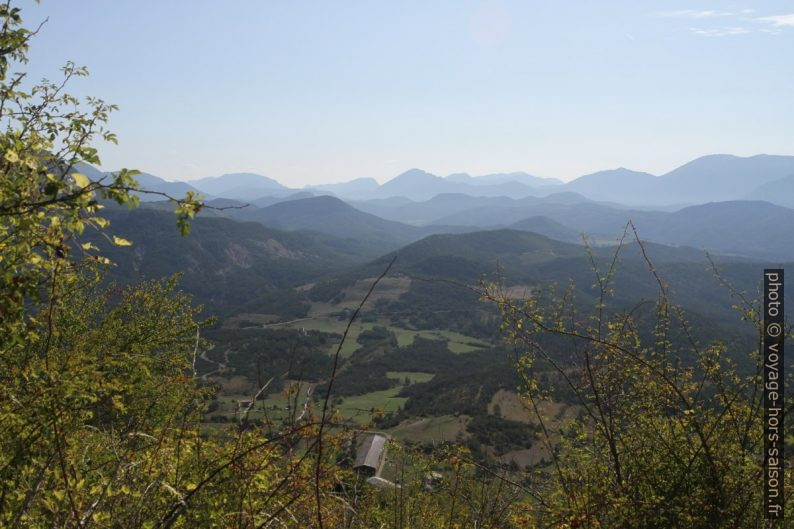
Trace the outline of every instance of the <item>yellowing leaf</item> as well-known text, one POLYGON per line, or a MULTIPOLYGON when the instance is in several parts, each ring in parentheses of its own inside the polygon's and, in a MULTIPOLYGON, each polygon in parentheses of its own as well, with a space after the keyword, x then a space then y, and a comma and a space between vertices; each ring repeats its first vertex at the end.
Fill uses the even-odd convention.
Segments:
POLYGON ((81 244, 81 246, 83 250, 98 250, 98 248, 92 243, 89 242, 81 244))
POLYGON ((5 160, 9 162, 10 163, 16 163, 19 159, 19 158, 16 152, 12 151, 8 151, 7 150, 4 156, 5 160))
POLYGON ((128 240, 118 237, 114 235, 112 238, 113 243, 118 246, 131 246, 132 242, 128 240))
POLYGON ((84 188, 90 184, 90 180, 84 175, 80 173, 73 173, 72 176, 75 183, 79 188, 84 188))

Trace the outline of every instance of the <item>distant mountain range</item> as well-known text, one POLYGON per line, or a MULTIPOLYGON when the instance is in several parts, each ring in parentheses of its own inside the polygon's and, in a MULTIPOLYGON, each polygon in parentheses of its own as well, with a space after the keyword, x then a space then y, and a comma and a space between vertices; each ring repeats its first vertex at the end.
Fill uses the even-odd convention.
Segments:
MULTIPOLYGON (((621 208, 598 202, 528 198, 519 200, 487 197, 482 198, 442 195, 423 203, 403 203, 402 217, 409 218, 435 211, 440 217, 430 224, 419 226, 385 218, 356 208, 335 197, 325 196, 286 200, 261 208, 225 199, 209 201, 210 206, 233 209, 209 210, 202 216, 224 216, 241 221, 254 221, 271 229, 312 233, 357 246, 359 253, 373 256, 385 253, 433 234, 457 234, 505 228, 537 233, 555 240, 581 244, 583 234, 595 245, 611 244, 621 235, 628 221, 633 221, 643 239, 667 245, 687 246, 723 255, 731 255, 775 261, 794 259, 794 210, 761 201, 725 201, 687 207, 676 211, 655 211, 621 208)), ((400 205, 390 205, 388 211, 392 217, 400 217, 400 205)), ((166 209, 171 207, 164 203, 148 203, 149 208, 166 209)))
MULTIPOLYGON (((522 173, 503 173, 474 177, 464 173, 441 177, 414 168, 381 185, 369 178, 305 189, 290 189, 271 178, 251 173, 230 174, 186 182, 170 182, 145 172, 137 177, 142 187, 156 193, 140 195, 154 209, 165 209, 160 193, 178 197, 189 191, 199 192, 209 199, 202 217, 226 217, 240 221, 252 221, 273 230, 309 232, 332 239, 372 258, 435 233, 460 233, 507 228, 538 233, 560 241, 579 242, 583 233, 598 245, 614 241, 629 220, 633 220, 643 238, 660 244, 693 246, 717 253, 773 260, 794 259, 794 208, 794 179, 794 156, 761 155, 745 158, 727 155, 703 156, 659 177, 622 168, 586 175, 567 183, 522 173)), ((94 180, 105 175, 90 166, 78 168, 94 180)))
MULTIPOLYGON (((729 200, 766 200, 782 206, 794 206, 794 156, 759 155, 748 157, 721 154, 700 157, 665 174, 658 175, 621 168, 602 171, 582 176, 566 183, 556 179, 539 177, 522 172, 502 173, 474 176, 464 173, 456 173, 443 177, 418 169, 410 169, 381 185, 372 178, 358 178, 348 182, 310 186, 303 189, 288 188, 272 178, 254 173, 235 173, 185 182, 170 182, 150 174, 140 175, 139 180, 146 189, 171 194, 181 194, 187 190, 201 192, 206 198, 228 198, 253 202, 267 197, 278 198, 301 192, 313 195, 331 195, 347 200, 364 201, 399 197, 420 203, 444 194, 467 195, 471 197, 509 197, 515 199, 530 197, 540 198, 555 194, 572 192, 594 201, 609 202, 643 208, 682 206, 729 200)), ((83 171, 92 177, 103 174, 91 168, 83 171)), ((145 197, 141 200, 153 200, 159 197, 145 197)))
POLYGON ((508 227, 541 233, 555 239, 572 241, 571 231, 591 237, 596 243, 613 242, 630 219, 634 222, 642 238, 664 244, 685 245, 720 253, 774 260, 781 259, 794 259, 794 210, 760 201, 737 201, 715 202, 687 207, 673 212, 618 208, 594 202, 571 204, 544 203, 524 204, 508 207, 484 206, 470 209, 438 219, 436 223, 440 226, 456 225, 482 229, 508 227), (540 216, 554 222, 556 226, 536 220, 540 216))
POLYGON ((540 204, 576 204, 593 202, 583 196, 572 192, 554 193, 542 198, 532 196, 516 199, 502 196, 496 197, 479 197, 458 193, 448 193, 440 194, 426 201, 418 202, 407 200, 383 199, 373 199, 365 201, 350 201, 356 208, 388 219, 418 225, 437 224, 460 225, 485 225, 504 224, 500 222, 474 223, 457 220, 456 215, 466 216, 466 212, 483 208, 496 212, 517 208, 528 208, 540 204), (451 222, 444 221, 451 218, 451 222))
POLYGON ((315 232, 346 239, 353 239, 367 245, 374 250, 384 253, 404 244, 421 238, 425 233, 421 228, 389 220, 358 210, 336 197, 323 196, 284 201, 258 209, 247 208, 236 211, 236 217, 242 220, 255 221, 271 228, 292 231, 298 230, 315 232))
POLYGON ((214 216, 227 216, 236 220, 257 222, 274 229, 289 231, 302 231, 328 235, 338 239, 355 241, 369 249, 374 254, 382 254, 431 234, 438 233, 458 233, 478 230, 476 227, 435 225, 417 226, 383 218, 356 208, 340 199, 328 195, 303 197, 303 193, 287 197, 275 203, 259 207, 250 204, 244 207, 242 202, 217 199, 209 202, 210 207, 233 207, 219 212, 211 210, 207 213, 214 216))
POLYGON ((569 189, 580 193, 594 200, 607 200, 631 205, 646 206, 675 204, 690 205, 700 203, 743 199, 753 195, 757 189, 785 177, 794 176, 794 156, 779 156, 761 155, 745 158, 729 155, 712 155, 699 158, 660 176, 623 169, 604 171, 581 177, 564 185, 569 189))
POLYGON ((462 182, 454 178, 444 178, 431 174, 419 169, 412 169, 401 174, 377 188, 372 194, 370 198, 383 198, 401 196, 416 200, 427 200, 439 194, 451 193, 466 194, 472 196, 509 196, 518 198, 532 195, 536 193, 536 189, 525 184, 514 180, 493 182, 484 182, 472 183, 478 179, 470 177, 468 181, 462 182))

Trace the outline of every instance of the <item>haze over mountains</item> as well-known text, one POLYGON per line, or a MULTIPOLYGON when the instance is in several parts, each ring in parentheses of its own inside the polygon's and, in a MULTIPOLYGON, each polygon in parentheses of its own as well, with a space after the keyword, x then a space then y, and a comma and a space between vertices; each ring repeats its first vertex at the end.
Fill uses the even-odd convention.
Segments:
MULTIPOLYGON (((303 189, 290 189, 269 177, 248 173, 229 174, 186 182, 206 196, 253 200, 262 196, 281 196, 301 191, 334 195, 344 199, 363 200, 402 197, 415 201, 426 201, 438 195, 451 193, 482 197, 506 196, 511 198, 542 197, 563 192, 576 192, 592 200, 612 202, 634 206, 667 206, 688 205, 717 201, 769 198, 792 201, 787 197, 779 197, 766 186, 785 185, 792 186, 794 181, 794 156, 758 155, 746 158, 724 154, 703 156, 662 175, 656 175, 624 168, 606 170, 582 176, 566 183, 553 178, 543 178, 520 172, 472 176, 465 173, 457 173, 443 177, 418 169, 409 169, 381 185, 371 178, 358 178, 348 182, 310 186, 303 189)), ((147 182, 153 189, 168 184, 147 174, 147 182)))
MULTIPOLYGON (((794 187, 794 156, 762 155, 747 157, 720 154, 703 156, 662 175, 656 175, 624 168, 604 170, 582 176, 566 183, 554 178, 543 178, 522 172, 500 173, 479 176, 457 173, 442 177, 416 168, 403 172, 381 185, 373 178, 359 178, 346 182, 310 186, 300 189, 286 187, 271 177, 250 173, 234 173, 185 182, 172 182, 150 174, 139 175, 139 181, 149 190, 170 193, 197 191, 209 198, 223 197, 251 202, 264 197, 283 197, 298 193, 325 194, 348 200, 362 201, 400 197, 413 201, 426 201, 442 194, 456 194, 474 197, 545 197, 562 193, 576 193, 591 200, 645 208, 677 207, 715 201, 740 200, 766 200, 784 206, 791 206, 794 202, 791 191, 794 187)), ((82 167, 83 172, 90 176, 101 173, 92 168, 82 167)), ((155 195, 144 200, 159 200, 155 195)))
MULTIPOLYGON (((381 185, 369 178, 292 190, 270 177, 249 173, 228 174, 187 182, 170 182, 148 173, 137 176, 140 183, 147 190, 179 197, 189 190, 203 194, 214 209, 208 209, 203 216, 221 216, 240 221, 253 221, 274 230, 315 232, 359 245, 363 254, 382 254, 435 233, 463 233, 486 229, 507 228, 535 232, 561 241, 577 242, 583 233, 598 245, 612 242, 621 234, 628 220, 633 220, 643 238, 662 244, 690 246, 722 254, 772 260, 794 258, 794 193, 794 156, 759 155, 745 158, 729 155, 706 155, 665 174, 657 176, 622 168, 597 172, 566 183, 521 172, 493 174, 475 177, 461 172, 443 178, 418 169, 410 169, 381 185)), ((156 208, 164 196, 141 194, 141 199, 156 208)), ((81 169, 91 178, 101 178, 101 173, 88 167, 81 169)))

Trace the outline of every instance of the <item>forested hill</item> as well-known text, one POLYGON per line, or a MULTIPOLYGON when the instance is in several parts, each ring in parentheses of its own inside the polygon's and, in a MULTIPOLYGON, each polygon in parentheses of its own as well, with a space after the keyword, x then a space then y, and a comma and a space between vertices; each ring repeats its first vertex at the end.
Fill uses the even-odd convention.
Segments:
MULTIPOLYGON (((543 288, 555 282, 562 289, 572 281, 577 287, 577 294, 583 303, 593 302, 596 292, 592 287, 595 277, 591 260, 582 245, 557 241, 535 233, 507 229, 461 234, 432 235, 345 273, 330 282, 320 282, 315 289, 328 288, 329 293, 354 280, 378 275, 396 255, 392 273, 416 278, 453 281, 465 285, 478 285, 481 279, 505 281, 506 286, 522 285, 531 289, 543 288)), ((646 242, 642 244, 647 255, 669 288, 672 300, 688 309, 717 320, 731 321, 735 315, 730 293, 716 278, 707 254, 701 250, 688 247, 675 247, 646 242)), ((614 280, 614 296, 612 304, 624 308, 645 300, 654 299, 659 292, 638 243, 628 241, 620 250, 614 280)), ((753 292, 759 280, 760 261, 714 254, 713 259, 723 276, 742 291, 753 292)), ((592 248, 595 263, 604 274, 615 252, 616 246, 600 246, 592 248)))
POLYGON ((357 241, 339 239, 326 235, 275 230, 254 222, 242 222, 220 217, 201 217, 193 220, 190 236, 182 237, 176 229, 173 213, 152 209, 130 210, 112 207, 105 215, 117 235, 132 241, 132 246, 121 247, 110 244, 103 236, 88 234, 115 263, 110 270, 110 277, 124 283, 133 283, 143 279, 181 274, 181 287, 213 310, 228 313, 243 310, 282 310, 293 301, 288 288, 329 275, 371 258, 369 251, 357 241), (274 298, 275 291, 283 291, 274 298))

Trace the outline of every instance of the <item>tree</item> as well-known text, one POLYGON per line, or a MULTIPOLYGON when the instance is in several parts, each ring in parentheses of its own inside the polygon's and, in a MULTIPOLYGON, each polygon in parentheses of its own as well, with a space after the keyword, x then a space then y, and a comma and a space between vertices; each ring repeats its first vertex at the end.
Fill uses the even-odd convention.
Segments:
MULTIPOLYGON (((93 97, 81 102, 64 91, 71 78, 88 73, 70 62, 63 69, 63 79, 57 83, 45 81, 25 90, 26 73, 11 70, 27 63, 28 41, 38 33, 23 27, 19 8, 7 1, 0 5, 0 120, 4 128, 0 136, 0 380, 0 516, 4 525, 86 526, 94 518, 101 519, 109 501, 135 481, 122 479, 131 453, 153 454, 144 450, 148 438, 178 417, 189 417, 198 410, 196 387, 183 381, 189 365, 187 353, 194 351, 195 311, 184 296, 175 294, 173 283, 152 283, 133 290, 99 290, 100 268, 110 263, 92 244, 80 242, 85 229, 101 230, 114 244, 125 246, 131 242, 107 233, 108 221, 100 216, 103 200, 137 206, 135 172, 124 169, 92 181, 80 171, 84 164, 100 164, 94 140, 117 141, 104 125, 115 106, 93 97)), ((186 233, 189 221, 202 206, 198 196, 175 199, 178 226, 186 233)), ((163 438, 160 450, 169 446, 163 438)))
MULTIPOLYGON (((84 102, 64 91, 71 78, 88 75, 86 69, 69 62, 63 69, 63 78, 58 82, 43 81, 26 90, 27 73, 11 70, 27 63, 28 43, 42 27, 33 31, 23 28, 20 10, 9 1, 0 4, 0 126, 0 271, 0 296, 4 301, 0 308, 0 347, 6 352, 15 350, 38 333, 58 299, 53 295, 57 285, 67 284, 82 268, 109 263, 90 243, 80 243, 79 238, 85 229, 107 230, 109 222, 100 216, 103 199, 131 206, 137 206, 139 187, 134 178, 138 172, 124 169, 93 181, 79 171, 87 164, 100 164, 98 149, 92 144, 98 139, 115 144, 116 136, 105 127, 108 117, 117 107, 100 99, 88 97, 84 102)), ((198 196, 189 192, 182 200, 169 197, 176 205, 177 223, 185 234, 189 229, 188 222, 202 206, 198 196)), ((106 234, 115 245, 130 245, 130 241, 106 234)))

